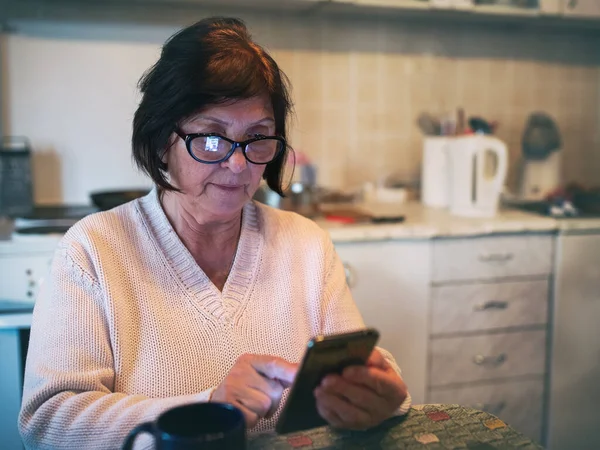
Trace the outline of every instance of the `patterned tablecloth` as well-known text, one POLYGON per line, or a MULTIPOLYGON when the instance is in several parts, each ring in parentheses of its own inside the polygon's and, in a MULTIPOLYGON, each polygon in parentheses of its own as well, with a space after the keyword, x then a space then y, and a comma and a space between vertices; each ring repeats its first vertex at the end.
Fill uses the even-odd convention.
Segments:
POLYGON ((365 432, 349 431, 337 431, 327 427, 322 427, 286 435, 268 434, 257 435, 249 440, 248 450, 263 449, 283 450, 298 449, 306 450, 313 449, 425 449, 429 450, 454 449, 488 450, 501 449, 539 450, 541 447, 494 416, 485 412, 456 405, 415 405, 405 417, 395 417, 375 428, 365 432))

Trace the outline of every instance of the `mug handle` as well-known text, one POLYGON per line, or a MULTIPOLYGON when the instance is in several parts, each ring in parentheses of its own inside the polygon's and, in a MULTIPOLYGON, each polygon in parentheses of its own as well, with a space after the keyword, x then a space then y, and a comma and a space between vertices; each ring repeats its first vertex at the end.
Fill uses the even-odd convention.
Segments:
POLYGON ((150 433, 154 438, 154 424, 151 422, 146 422, 137 426, 130 431, 122 447, 122 450, 132 450, 134 442, 138 434, 145 432, 150 433))

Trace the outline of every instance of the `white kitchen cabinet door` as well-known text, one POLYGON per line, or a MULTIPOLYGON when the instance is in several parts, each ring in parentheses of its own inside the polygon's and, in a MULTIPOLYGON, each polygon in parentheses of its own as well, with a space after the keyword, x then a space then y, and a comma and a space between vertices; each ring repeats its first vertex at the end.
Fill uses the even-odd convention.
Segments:
POLYGON ((401 368, 415 404, 425 402, 430 285, 431 275, 431 241, 410 240, 404 241, 349 242, 336 244, 337 251, 346 268, 348 281, 355 301, 364 318, 366 325, 378 329, 381 334, 379 345, 392 353, 401 368))
POLYGON ((600 17, 600 0, 563 0, 563 15, 570 16, 586 18, 596 18, 600 17))
POLYGON ((553 334, 551 355, 548 442, 548 450, 577 450, 600 449, 598 405, 600 401, 600 257, 600 232, 576 234, 561 234, 558 239, 555 280, 555 296, 553 308, 553 334))
POLYGON ((53 253, 38 253, 40 254, 12 255, 8 255, 0 257, 0 299, 4 300, 21 301, 30 301, 34 300, 41 282, 48 272, 52 261, 53 253))

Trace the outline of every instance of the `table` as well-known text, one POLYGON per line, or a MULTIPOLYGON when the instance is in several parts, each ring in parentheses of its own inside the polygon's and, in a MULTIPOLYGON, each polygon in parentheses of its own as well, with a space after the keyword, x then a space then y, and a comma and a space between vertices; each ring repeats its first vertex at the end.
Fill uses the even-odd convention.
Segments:
POLYGON ((501 450, 517 449, 522 450, 538 450, 543 448, 509 426, 496 417, 488 413, 458 405, 414 405, 406 416, 392 418, 375 428, 367 431, 337 431, 327 427, 322 427, 286 435, 278 435, 274 433, 262 434, 249 438, 248 450, 267 449, 279 450, 344 449, 415 449, 440 450, 444 449, 501 450))

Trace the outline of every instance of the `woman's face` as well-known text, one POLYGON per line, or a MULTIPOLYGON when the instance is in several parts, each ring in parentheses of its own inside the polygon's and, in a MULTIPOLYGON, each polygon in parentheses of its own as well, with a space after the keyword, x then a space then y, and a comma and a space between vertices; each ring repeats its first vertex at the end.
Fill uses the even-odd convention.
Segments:
MULTIPOLYGON (((189 155, 183 139, 173 133, 174 144, 165 155, 171 184, 182 190, 182 200, 197 213, 209 215, 208 220, 227 220, 238 214, 244 205, 256 192, 265 169, 265 165, 257 165, 247 162, 239 146, 227 160, 217 164, 204 164, 195 160, 189 155)), ((275 124, 273 112, 268 96, 264 95, 208 107, 182 123, 180 129, 183 134, 202 133, 215 133, 237 141, 243 141, 253 137, 257 134, 268 135, 275 135, 275 124)))

